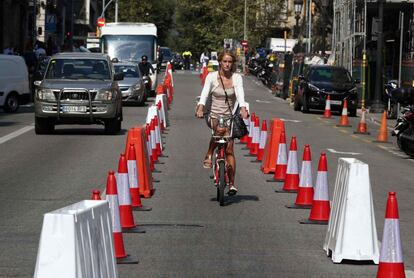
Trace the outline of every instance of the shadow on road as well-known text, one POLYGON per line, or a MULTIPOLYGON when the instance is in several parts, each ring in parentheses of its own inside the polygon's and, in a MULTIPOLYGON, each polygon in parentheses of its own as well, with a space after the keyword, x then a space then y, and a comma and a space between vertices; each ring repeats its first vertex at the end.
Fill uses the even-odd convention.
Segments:
MULTIPOLYGON (((237 195, 233 196, 226 196, 224 206, 228 206, 234 204, 246 201, 258 201, 260 200, 258 196, 254 195, 237 195)), ((216 203, 217 199, 215 198, 211 198, 210 201, 215 201, 216 203)))

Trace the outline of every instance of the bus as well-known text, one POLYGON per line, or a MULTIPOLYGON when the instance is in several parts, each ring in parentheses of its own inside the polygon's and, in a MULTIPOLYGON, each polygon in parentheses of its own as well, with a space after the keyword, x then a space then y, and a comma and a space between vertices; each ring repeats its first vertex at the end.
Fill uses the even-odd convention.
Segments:
MULTIPOLYGON (((107 54, 112 58, 116 58, 120 60, 136 62, 140 62, 142 56, 144 55, 148 56, 148 62, 150 62, 156 71, 157 65, 157 28, 155 24, 151 23, 133 23, 119 22, 117 23, 106 23, 101 29, 101 38, 100 36, 101 51, 107 54)), ((150 75, 152 83, 151 90, 154 94, 157 84, 157 74, 150 75)))

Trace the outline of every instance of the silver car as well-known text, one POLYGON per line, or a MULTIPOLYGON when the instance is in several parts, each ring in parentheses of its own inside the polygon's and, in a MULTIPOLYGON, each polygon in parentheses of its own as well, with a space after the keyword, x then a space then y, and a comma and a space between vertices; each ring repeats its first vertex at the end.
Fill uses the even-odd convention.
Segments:
POLYGON ((147 99, 147 95, 143 81, 140 76, 139 69, 137 64, 132 62, 120 62, 114 63, 115 73, 122 73, 124 77, 123 81, 118 82, 122 93, 122 98, 123 102, 128 103, 135 103, 139 105, 144 105, 147 99))
POLYGON ((116 74, 109 56, 99 53, 61 53, 52 56, 48 64, 43 80, 35 82, 36 87, 35 98, 35 132, 38 134, 44 134, 52 132, 56 124, 104 124, 106 133, 115 134, 121 130, 122 112, 122 98, 118 83, 123 78, 123 74, 116 74))

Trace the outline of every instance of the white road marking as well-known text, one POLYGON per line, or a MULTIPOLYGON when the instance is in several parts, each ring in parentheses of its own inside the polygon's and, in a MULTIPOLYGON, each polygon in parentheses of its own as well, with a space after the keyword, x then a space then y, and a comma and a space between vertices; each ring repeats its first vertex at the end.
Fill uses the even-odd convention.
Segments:
POLYGON ((290 122, 299 123, 303 121, 298 120, 286 119, 282 118, 279 119, 285 122, 290 122))
POLYGON ((0 144, 4 143, 27 132, 35 128, 34 127, 33 125, 29 126, 26 126, 9 134, 2 137, 0 137, 0 144))
POLYGON ((328 151, 332 153, 340 154, 349 155, 360 155, 361 153, 350 152, 336 151, 338 150, 328 148, 327 151, 328 151))
POLYGON ((256 100, 256 102, 261 103, 272 103, 270 101, 258 100, 256 100))

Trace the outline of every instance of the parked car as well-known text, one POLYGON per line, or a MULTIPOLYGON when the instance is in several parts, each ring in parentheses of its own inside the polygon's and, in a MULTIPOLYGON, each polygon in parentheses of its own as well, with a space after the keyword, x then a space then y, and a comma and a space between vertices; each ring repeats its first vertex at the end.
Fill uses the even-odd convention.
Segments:
POLYGON ((160 47, 160 58, 161 58, 159 62, 159 68, 161 69, 165 69, 167 65, 167 63, 172 61, 173 57, 170 48, 166 47, 160 47))
POLYGON ((348 110, 351 116, 356 116, 357 105, 358 101, 357 96, 356 82, 352 78, 349 72, 345 68, 328 65, 310 65, 299 78, 299 85, 297 94, 295 95, 294 104, 294 110, 301 110, 305 113, 309 112, 310 109, 315 109, 324 110, 327 96, 330 95, 331 110, 341 111, 344 99, 347 99, 348 103, 348 110))
POLYGON ((29 84, 29 76, 28 72, 27 67, 23 58, 19 56, 10 55, 6 55, 0 54, 0 106, 7 112, 11 113, 16 112, 21 104, 29 103, 31 94, 29 84))
POLYGON ((56 124, 104 124, 106 133, 115 134, 121 130, 122 114, 122 96, 118 84, 123 78, 123 73, 114 73, 113 65, 109 57, 105 54, 72 52, 74 53, 64 53, 53 55, 48 64, 43 80, 35 82, 36 87, 35 100, 35 132, 38 134, 44 134, 52 132, 56 124))
POLYGON ((147 91, 145 88, 144 82, 140 76, 138 65, 136 63, 128 62, 119 62, 114 64, 116 74, 117 73, 123 73, 124 79, 118 82, 120 89, 122 93, 122 101, 125 103, 136 103, 140 105, 144 105, 147 98, 147 91))

